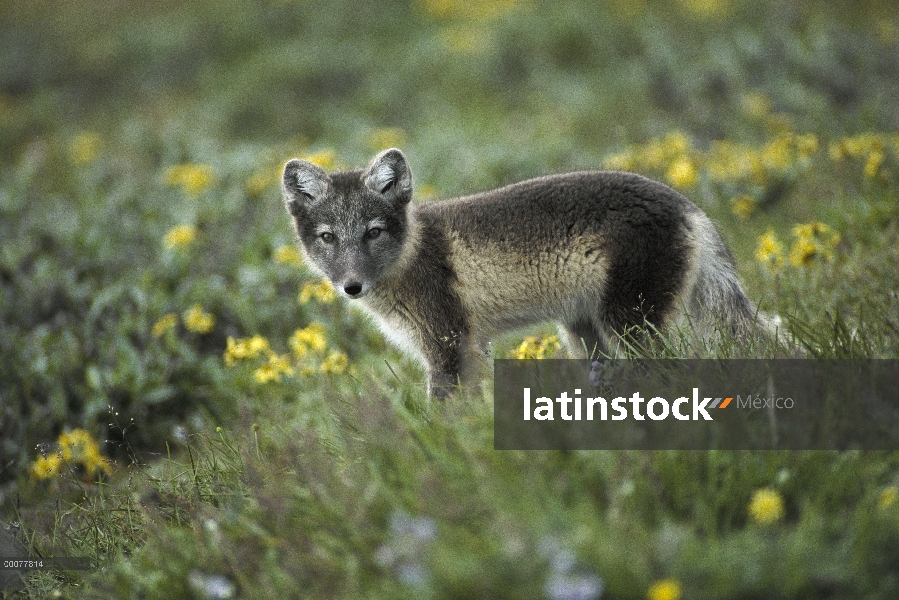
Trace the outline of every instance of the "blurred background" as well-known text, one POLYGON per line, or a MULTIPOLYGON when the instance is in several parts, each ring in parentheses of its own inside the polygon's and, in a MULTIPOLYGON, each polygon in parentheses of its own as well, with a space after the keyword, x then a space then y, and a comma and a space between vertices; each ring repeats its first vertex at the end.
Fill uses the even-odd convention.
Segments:
MULTIPOLYGON (((13 480, 26 466, 36 444, 74 426, 97 427, 113 440, 107 413, 121 407, 134 419, 132 442, 158 447, 161 436, 199 408, 214 415, 234 408, 222 357, 229 337, 280 337, 314 319, 308 304, 292 299, 304 276, 289 248, 293 237, 281 206, 278 179, 284 160, 301 155, 329 169, 360 166, 384 147, 401 146, 410 157, 420 200, 471 192, 550 172, 601 167, 631 169, 663 180, 683 191, 716 219, 733 248, 752 295, 766 308, 816 321, 865 296, 847 282, 846 271, 875 286, 880 279, 869 270, 835 269, 832 259, 866 240, 883 249, 895 238, 899 103, 899 9, 896 2, 825 3, 806 1, 673 0, 669 1, 420 0, 367 3, 344 1, 57 2, 40 0, 0 5, 0 320, 1 480, 13 480), (818 276, 840 281, 841 296, 825 297, 818 276), (818 292, 816 302, 797 302, 809 289, 818 292)), ((363 322, 328 312, 342 342, 342 352, 386 351, 363 322)), ((891 352, 883 343, 867 349, 874 354, 891 352)), ((855 255, 881 256, 869 248, 855 255)))
POLYGON ((681 129, 700 145, 726 137, 759 135, 758 114, 765 109, 788 115, 797 130, 840 135, 866 129, 893 131, 899 119, 896 3, 867 1, 844 5, 797 1, 679 0, 657 3, 628 0, 546 3, 535 0, 414 0, 410 2, 150 2, 138 4, 106 0, 88 5, 76 2, 5 3, 2 9, 2 155, 5 162, 18 161, 29 144, 51 136, 70 137, 89 129, 113 144, 143 141, 157 161, 169 159, 168 140, 181 140, 182 153, 198 152, 205 146, 320 146, 339 149, 341 159, 353 164, 365 160, 379 141, 372 133, 387 126, 403 129, 402 143, 414 149, 418 170, 439 184, 459 172, 474 178, 466 187, 532 174, 537 163, 545 170, 593 165, 618 147, 681 129))

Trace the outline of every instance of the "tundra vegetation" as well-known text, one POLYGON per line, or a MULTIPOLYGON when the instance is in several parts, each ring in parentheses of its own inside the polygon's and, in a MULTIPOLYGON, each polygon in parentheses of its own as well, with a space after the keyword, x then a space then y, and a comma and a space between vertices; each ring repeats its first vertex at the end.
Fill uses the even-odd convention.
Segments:
MULTIPOLYGON (((733 251, 747 294, 766 311, 780 315, 810 358, 899 358, 899 6, 896 2, 557 0, 415 0, 368 3, 310 0, 61 3, 38 0, 0 6, 0 516, 35 556, 90 556, 94 571, 29 571, 21 597, 120 598, 326 597, 331 598, 895 598, 899 585, 899 452, 495 452, 490 384, 442 404, 427 401, 420 368, 387 345, 376 329, 301 265, 277 184, 284 161, 297 155, 329 169, 361 166, 376 150, 400 145, 412 160, 418 201, 469 193, 548 173, 603 167, 637 171, 677 187, 713 218, 733 251)), ((563 357, 552 327, 515 333, 495 345, 496 356, 563 357)))

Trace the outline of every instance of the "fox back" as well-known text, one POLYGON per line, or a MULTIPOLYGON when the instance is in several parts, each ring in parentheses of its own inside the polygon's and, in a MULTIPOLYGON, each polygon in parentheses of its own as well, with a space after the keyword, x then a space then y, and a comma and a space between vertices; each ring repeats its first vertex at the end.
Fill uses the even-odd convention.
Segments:
POLYGON ((480 194, 437 202, 414 205, 411 168, 402 152, 394 148, 380 153, 366 169, 328 174, 314 164, 294 159, 286 164, 282 181, 285 199, 308 263, 329 278, 340 295, 358 301, 377 320, 387 337, 421 360, 428 372, 429 392, 443 397, 456 384, 474 377, 476 358, 490 336, 516 327, 555 320, 573 356, 616 354, 621 336, 648 329, 660 331, 682 322, 712 330, 722 325, 738 338, 752 335, 761 325, 755 308, 742 292, 730 255, 714 227, 702 211, 669 187, 637 175, 618 172, 582 172, 538 178, 480 194))

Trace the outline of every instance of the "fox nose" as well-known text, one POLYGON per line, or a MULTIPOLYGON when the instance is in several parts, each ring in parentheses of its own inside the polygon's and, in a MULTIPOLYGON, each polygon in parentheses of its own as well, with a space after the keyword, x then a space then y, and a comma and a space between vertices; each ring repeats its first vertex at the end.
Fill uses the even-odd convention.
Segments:
POLYGON ((344 290, 347 295, 351 297, 354 297, 358 295, 362 292, 362 284, 358 282, 349 282, 344 285, 344 290))

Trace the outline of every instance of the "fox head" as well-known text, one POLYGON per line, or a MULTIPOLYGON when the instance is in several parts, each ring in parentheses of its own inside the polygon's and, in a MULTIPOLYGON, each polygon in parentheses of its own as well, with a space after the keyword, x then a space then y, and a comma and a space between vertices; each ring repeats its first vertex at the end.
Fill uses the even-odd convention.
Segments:
POLYGON ((284 167, 282 186, 288 212, 292 215, 297 233, 308 263, 329 278, 338 293, 352 299, 363 297, 382 278, 387 274, 400 257, 409 233, 408 205, 412 197, 412 175, 407 160, 400 150, 393 148, 379 153, 366 169, 327 174, 323 169, 309 162, 297 159, 290 160, 284 167))

